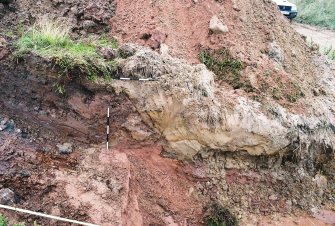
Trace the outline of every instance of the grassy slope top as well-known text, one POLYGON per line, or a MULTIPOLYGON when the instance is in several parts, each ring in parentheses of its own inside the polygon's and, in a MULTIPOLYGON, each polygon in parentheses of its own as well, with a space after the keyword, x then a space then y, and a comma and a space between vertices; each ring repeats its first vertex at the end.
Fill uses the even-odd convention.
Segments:
POLYGON ((335 30, 335 0, 290 0, 294 3, 297 4, 298 10, 298 14, 297 21, 304 23, 330 28, 335 30))
POLYGON ((106 60, 97 52, 97 48, 106 47, 113 49, 115 49, 117 44, 114 40, 110 41, 106 39, 90 40, 85 42, 71 39, 69 34, 70 30, 68 26, 60 21, 52 21, 44 19, 23 34, 18 43, 17 47, 18 49, 16 53, 19 56, 28 53, 33 53, 45 58, 51 59, 63 69, 62 73, 66 74, 73 69, 77 68, 89 78, 93 79, 100 74, 108 76, 115 66, 116 62, 113 60, 106 60))

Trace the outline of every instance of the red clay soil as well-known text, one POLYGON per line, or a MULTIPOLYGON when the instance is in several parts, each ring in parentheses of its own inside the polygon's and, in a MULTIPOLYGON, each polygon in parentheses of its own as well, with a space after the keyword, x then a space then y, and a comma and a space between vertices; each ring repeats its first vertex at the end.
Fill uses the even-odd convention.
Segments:
MULTIPOLYGON (((286 50, 294 50, 299 62, 307 60, 297 53, 308 49, 300 36, 291 27, 288 21, 280 14, 275 5, 268 2, 260 1, 250 1, 228 0, 224 1, 204 0, 195 1, 191 0, 176 1, 172 0, 154 0, 156 1, 142 0, 135 1, 129 0, 116 0, 117 3, 116 12, 110 21, 111 29, 111 34, 117 37, 119 42, 133 42, 144 45, 149 45, 155 40, 159 39, 163 42, 168 45, 171 55, 181 58, 186 59, 191 62, 198 63, 198 54, 201 47, 208 47, 215 49, 226 47, 238 58, 248 63, 252 63, 266 61, 262 52, 266 50, 270 42, 274 41, 278 42, 281 47, 286 50), (209 24, 210 20, 215 14, 229 27, 229 32, 222 34, 211 34, 209 30, 209 24), (156 38, 158 33, 165 35, 166 39, 156 38)), ((287 56, 292 54, 288 51, 287 56)))
MULTIPOLYGON (((167 225, 171 226, 202 225, 203 215, 203 209, 206 204, 206 200, 196 189, 196 180, 191 180, 192 168, 187 173, 183 173, 183 166, 178 160, 166 159, 160 156, 161 149, 159 145, 146 144, 138 145, 120 144, 107 151, 105 147, 98 146, 80 149, 69 155, 60 155, 55 152, 55 147, 47 142, 43 147, 50 149, 46 154, 36 142, 21 138, 15 133, 1 133, 0 138, 0 183, 4 188, 9 188, 15 192, 16 196, 15 206, 22 208, 54 215, 108 226, 167 225)), ((23 221, 30 225, 34 220, 43 225, 54 225, 67 226, 68 224, 16 213, 12 211, 0 210, 0 212, 13 221, 23 221)))
MULTIPOLYGON (((303 106, 297 104, 291 105, 291 96, 296 97, 296 90, 290 89, 288 84, 298 84, 304 92, 304 97, 312 95, 309 88, 315 81, 315 67, 312 62, 310 51, 306 43, 300 35, 294 31, 287 19, 282 16, 274 3, 258 0, 253 1, 229 0, 222 1, 208 0, 201 0, 197 1, 189 0, 178 1, 172 0, 157 0, 153 1, 145 0, 134 1, 130 0, 116 0, 117 4, 115 16, 110 19, 111 35, 116 37, 120 43, 132 42, 159 50, 159 44, 163 43, 167 45, 172 56, 184 59, 191 63, 199 63, 198 55, 202 49, 227 49, 233 57, 242 62, 245 67, 241 73, 242 81, 249 81, 255 91, 247 94, 258 99, 269 96, 281 104, 290 106, 291 110, 298 112, 303 110, 303 106), (216 14, 229 29, 228 33, 212 34, 209 30, 209 21, 216 14), (278 64, 268 56, 270 43, 276 43, 281 49, 284 61, 278 64), (273 90, 279 90, 278 94, 273 94, 273 90)), ((219 86, 227 88, 227 84, 218 82, 219 86)))
MULTIPOLYGON (((183 166, 179 161, 171 159, 167 159, 160 156, 162 150, 160 146, 152 145, 140 147, 132 146, 127 147, 120 145, 113 149, 127 154, 129 160, 131 165, 130 197, 137 197, 137 204, 144 225, 167 225, 171 226, 176 225, 184 226, 189 225, 202 225, 203 213, 203 209, 206 204, 204 197, 196 191, 196 182, 190 180, 186 174, 177 172, 182 171, 183 166)), ((131 217, 134 208, 128 206, 127 211, 131 213, 127 216, 131 217)), ((140 225, 129 221, 127 225, 140 225)), ((135 200, 130 199, 130 203, 135 200)))
POLYGON ((116 35, 121 42, 133 42, 145 45, 145 40, 141 39, 144 34, 152 34, 158 32, 166 36, 165 42, 170 48, 170 53, 174 56, 190 60, 196 63, 197 59, 197 52, 199 45, 208 43, 208 23, 212 16, 217 13, 220 9, 219 3, 215 1, 208 1, 204 4, 194 4, 193 0, 181 1, 155 1, 141 0, 137 1, 127 0, 118 0, 116 14, 111 20, 112 35, 116 35))

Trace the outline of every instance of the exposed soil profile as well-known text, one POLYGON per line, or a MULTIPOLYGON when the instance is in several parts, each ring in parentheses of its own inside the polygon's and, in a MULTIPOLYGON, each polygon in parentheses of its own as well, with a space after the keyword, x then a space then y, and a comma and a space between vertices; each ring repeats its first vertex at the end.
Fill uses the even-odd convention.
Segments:
MULTIPOLYGON (((334 201, 335 181, 335 121, 334 110, 335 64, 309 47, 304 38, 296 32, 271 1, 253 0, 197 0, 137 0, 80 1, 56 0, 17 0, 7 6, 0 3, 0 203, 104 226, 208 226, 217 221, 225 225, 274 225, 323 226, 335 224, 334 201), (69 27, 69 39, 73 46, 87 47, 102 61, 113 64, 109 76, 98 72, 91 77, 80 67, 64 70, 62 59, 39 55, 34 45, 24 53, 18 51, 19 42, 41 16, 62 19, 69 27), (110 107, 110 149, 106 150, 106 114, 110 107), (221 33, 211 30, 213 19, 221 25, 221 33), (119 76, 130 79, 154 78, 154 81, 119 80, 119 76), (62 79, 62 93, 57 90, 62 79)), ((71 225, 65 223, 0 209, 0 213, 12 223, 21 221, 29 225, 71 225)))

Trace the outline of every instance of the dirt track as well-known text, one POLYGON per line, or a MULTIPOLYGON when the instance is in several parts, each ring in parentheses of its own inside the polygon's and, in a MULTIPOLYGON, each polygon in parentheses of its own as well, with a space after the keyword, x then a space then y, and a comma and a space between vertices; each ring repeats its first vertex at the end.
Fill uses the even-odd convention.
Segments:
POLYGON ((327 47, 327 48, 331 46, 335 51, 335 31, 328 30, 309 25, 301 24, 297 23, 293 23, 293 28, 299 33, 305 36, 306 36, 308 41, 312 41, 318 44, 322 47, 327 47))

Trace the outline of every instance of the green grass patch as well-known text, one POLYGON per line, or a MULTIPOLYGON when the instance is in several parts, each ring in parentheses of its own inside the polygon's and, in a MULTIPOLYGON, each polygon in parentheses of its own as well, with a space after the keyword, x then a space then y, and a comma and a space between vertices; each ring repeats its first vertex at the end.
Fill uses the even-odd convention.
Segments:
POLYGON ((263 71, 265 72, 257 76, 257 80, 255 86, 252 85, 249 79, 241 76, 241 71, 245 68, 242 62, 232 57, 227 49, 216 50, 205 49, 200 52, 199 57, 200 61, 205 64, 208 69, 215 73, 218 79, 228 83, 230 85, 235 89, 242 89, 247 92, 252 94, 252 99, 259 101, 261 101, 263 97, 268 96, 275 100, 282 101, 286 101, 290 103, 296 103, 304 94, 298 84, 289 78, 270 70, 263 71))
MULTIPOLYGON (((0 226, 25 226, 25 223, 18 223, 10 224, 7 218, 1 214, 0 215, 0 226)), ((36 225, 37 226, 36 222, 35 224, 34 222, 34 226, 36 225)))
POLYGON ((315 25, 324 27, 329 28, 335 30, 335 0, 317 0, 319 1, 311 0, 290 0, 297 5, 298 9, 298 17, 295 19, 299 22, 315 25))
POLYGON ((329 46, 329 47, 321 49, 321 53, 327 56, 329 59, 334 60, 335 60, 335 49, 332 48, 332 46, 329 46))
POLYGON ((308 41, 307 39, 307 43, 309 47, 312 51, 317 51, 326 56, 330 59, 333 60, 335 60, 335 48, 334 50, 333 46, 323 47, 313 41, 313 39, 309 39, 308 41))
POLYGON ((0 226, 7 226, 8 225, 8 221, 6 217, 0 214, 0 226))
POLYGON ((227 49, 213 50, 209 49, 205 49, 200 52, 199 57, 199 61, 206 65, 207 68, 212 71, 217 75, 219 79, 224 81, 231 85, 235 89, 242 89, 248 92, 252 92, 253 88, 249 80, 243 79, 241 76, 241 72, 244 67, 242 62, 232 57, 227 49))
MULTIPOLYGON (((15 55, 19 57, 29 53, 32 53, 44 58, 52 60, 55 64, 59 66, 61 71, 61 75, 67 75, 74 71, 78 71, 82 74, 87 76, 91 80, 95 80, 98 76, 102 76, 106 78, 110 78, 110 74, 116 69, 116 60, 106 60, 97 52, 97 48, 106 47, 114 49, 117 48, 117 44, 116 40, 108 40, 104 35, 98 40, 79 41, 73 40, 70 36, 70 29, 68 25, 60 21, 52 21, 45 19, 42 20, 27 31, 22 33, 22 35, 17 44, 17 50, 15 55)), ((63 91, 58 86, 57 89, 63 91)))
POLYGON ((281 100, 285 100, 289 102, 290 103, 296 103, 300 98, 304 97, 304 93, 302 91, 300 86, 295 82, 291 80, 287 77, 286 78, 282 77, 282 75, 274 74, 273 75, 271 71, 269 76, 269 72, 267 70, 262 76, 258 76, 259 85, 259 89, 258 92, 262 94, 266 94, 271 95, 272 99, 280 101, 281 100))

